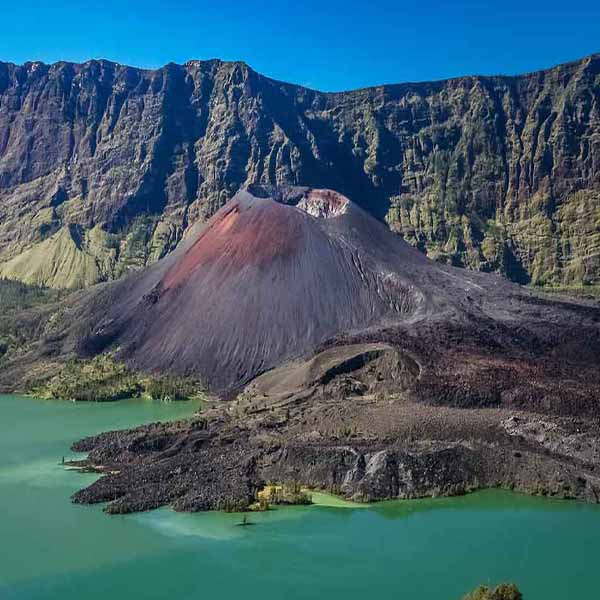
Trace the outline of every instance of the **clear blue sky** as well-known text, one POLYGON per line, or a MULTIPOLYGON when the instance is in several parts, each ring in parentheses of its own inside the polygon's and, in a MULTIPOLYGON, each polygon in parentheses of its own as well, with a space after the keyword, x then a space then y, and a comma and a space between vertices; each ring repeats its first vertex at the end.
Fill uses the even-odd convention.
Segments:
POLYGON ((342 90, 383 83, 439 79, 466 74, 510 74, 543 68, 600 51, 600 0, 505 0, 501 2, 446 0, 395 1, 285 0, 272 1, 234 0, 193 1, 189 0, 127 0, 65 1, 1 0, 0 60, 21 63, 31 59, 52 62, 60 60, 83 61, 92 58, 105 58, 133 66, 156 67, 169 62, 214 58, 245 61, 258 71, 275 78, 326 90, 342 90))

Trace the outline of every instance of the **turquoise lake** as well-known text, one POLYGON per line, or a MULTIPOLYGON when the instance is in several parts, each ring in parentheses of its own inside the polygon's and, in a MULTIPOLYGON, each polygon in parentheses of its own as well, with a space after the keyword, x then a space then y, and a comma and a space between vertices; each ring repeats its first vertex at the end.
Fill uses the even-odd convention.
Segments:
POLYGON ((197 407, 188 403, 165 403, 137 400, 106 404, 79 404, 0 395, 0 600, 187 599, 211 598, 252 600, 324 598, 346 600, 380 598, 411 600, 456 600, 479 583, 517 582, 527 600, 564 600, 600 597, 600 506, 536 498, 498 491, 486 491, 460 498, 381 503, 366 508, 292 507, 251 515, 254 527, 238 528, 239 514, 180 514, 168 509, 127 516, 106 516, 100 507, 71 505, 69 495, 95 477, 65 470, 60 463, 62 456, 71 457, 70 444, 79 438, 100 431, 189 416, 197 407))

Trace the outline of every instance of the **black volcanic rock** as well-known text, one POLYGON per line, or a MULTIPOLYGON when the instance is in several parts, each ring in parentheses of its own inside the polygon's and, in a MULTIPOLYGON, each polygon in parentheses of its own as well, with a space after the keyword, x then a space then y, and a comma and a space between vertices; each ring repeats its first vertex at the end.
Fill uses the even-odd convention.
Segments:
POLYGON ((146 71, 108 62, 0 64, 0 274, 59 287, 72 287, 115 278, 129 269, 153 263, 176 247, 190 225, 215 213, 240 187, 250 184, 298 184, 335 189, 360 202, 364 209, 388 223, 411 243, 437 259, 486 271, 500 271, 515 280, 539 283, 597 283, 600 271, 600 141, 600 57, 595 55, 573 63, 518 77, 464 77, 441 82, 389 85, 343 93, 323 93, 265 78, 242 63, 195 61, 146 71))

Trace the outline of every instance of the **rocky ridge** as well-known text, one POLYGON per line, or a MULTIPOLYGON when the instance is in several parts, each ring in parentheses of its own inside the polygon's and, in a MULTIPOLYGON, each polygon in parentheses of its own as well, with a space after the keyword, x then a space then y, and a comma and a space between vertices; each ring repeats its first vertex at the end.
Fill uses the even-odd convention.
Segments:
POLYGON ((334 189, 361 202, 362 206, 431 257, 460 266, 503 273, 515 281, 542 284, 597 284, 600 276, 600 55, 594 55, 580 61, 517 77, 464 77, 440 82, 388 85, 342 93, 324 93, 268 79, 244 64, 209 60, 144 70, 95 59, 84 64, 0 63, 0 275, 57 287, 78 287, 116 278, 132 268, 149 265, 176 248, 194 223, 213 215, 243 185, 287 183, 334 189))

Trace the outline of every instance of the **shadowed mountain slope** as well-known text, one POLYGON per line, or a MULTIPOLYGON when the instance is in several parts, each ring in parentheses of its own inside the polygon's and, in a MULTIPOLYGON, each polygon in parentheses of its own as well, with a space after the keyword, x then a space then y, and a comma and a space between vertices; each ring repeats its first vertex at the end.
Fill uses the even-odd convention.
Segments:
POLYGON ((463 77, 440 82, 388 85, 342 93, 324 93, 268 79, 242 63, 195 61, 148 71, 108 62, 0 64, 0 275, 58 287, 76 287, 116 278, 129 270, 154 263, 178 245, 191 225, 214 214, 242 187, 255 183, 304 185, 335 189, 348 196, 431 257, 460 266, 506 274, 515 281, 543 284, 599 283, 600 264, 600 57, 595 55, 576 62, 517 77, 463 77))

